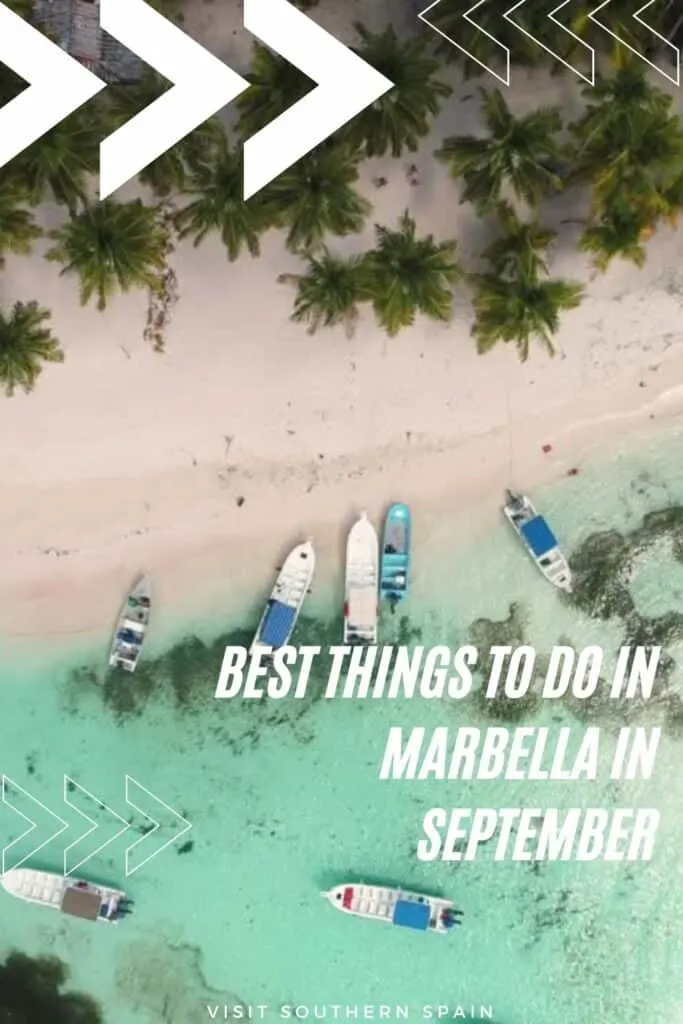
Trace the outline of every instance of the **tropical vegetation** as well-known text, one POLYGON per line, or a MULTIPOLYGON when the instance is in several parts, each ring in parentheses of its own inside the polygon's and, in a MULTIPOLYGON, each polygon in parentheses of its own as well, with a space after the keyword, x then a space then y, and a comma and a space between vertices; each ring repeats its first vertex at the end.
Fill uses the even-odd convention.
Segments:
POLYGON ((377 320, 391 337, 400 330, 413 324, 418 313, 436 321, 449 322, 453 298, 451 285, 459 278, 460 272, 455 256, 457 245, 455 240, 436 242, 432 235, 417 237, 416 221, 405 210, 395 230, 379 225, 375 227, 376 247, 364 257, 363 273, 377 320))
POLYGON ((309 256, 305 274, 281 274, 278 278, 279 283, 293 284, 297 289, 292 320, 308 325, 308 333, 313 334, 321 327, 343 326, 348 337, 353 336, 360 313, 360 303, 364 297, 363 268, 362 257, 356 256, 345 259, 331 254, 326 248, 316 256, 309 256))
MULTIPOLYGON (((364 160, 405 158, 423 145, 453 90, 441 77, 443 58, 457 59, 469 74, 480 74, 482 64, 505 76, 504 46, 527 68, 563 67, 529 37, 543 41, 577 67, 598 29, 584 11, 567 12, 565 22, 575 35, 558 36, 541 5, 525 4, 513 13, 516 28, 488 3, 477 10, 476 27, 445 3, 436 23, 442 36, 428 29, 409 40, 390 27, 374 32, 357 23, 356 52, 394 83, 393 88, 247 203, 242 197, 242 143, 303 97, 314 85, 290 63, 261 44, 254 45, 248 88, 234 104, 239 117, 232 131, 214 117, 139 174, 147 199, 94 201, 99 141, 156 99, 169 86, 155 73, 147 72, 137 85, 114 85, 0 170, 0 270, 11 255, 29 254, 45 233, 47 258, 77 283, 81 301, 103 309, 119 293, 143 288, 150 299, 145 337, 162 350, 165 309, 178 297, 172 257, 178 238, 199 245, 214 236, 230 261, 260 254, 264 233, 279 230, 289 252, 301 261, 300 271, 280 275, 279 280, 293 286, 293 320, 312 332, 337 326, 352 334, 365 308, 391 337, 421 317, 445 324, 452 320, 455 288, 469 288, 474 314, 472 334, 480 353, 498 344, 512 345, 524 361, 536 343, 552 354, 561 316, 582 301, 583 285, 553 276, 550 255, 559 238, 547 225, 558 195, 583 207, 578 247, 601 274, 617 259, 644 265, 648 241, 661 224, 674 224, 683 206, 683 126, 673 111, 671 95, 656 85, 646 64, 611 37, 610 59, 593 86, 576 84, 582 112, 568 123, 558 108, 541 103, 534 109, 516 109, 513 93, 490 87, 481 90, 481 125, 474 134, 450 134, 434 150, 453 180, 452 199, 443 206, 445 227, 456 201, 473 205, 482 230, 494 236, 469 263, 455 239, 442 240, 419 231, 417 213, 407 209, 395 225, 376 224, 370 251, 358 252, 354 239, 336 254, 333 239, 359 235, 375 219, 362 182, 368 180, 364 160), (53 203, 62 223, 44 231, 38 206, 53 203), (470 61, 444 37, 457 32, 458 43, 476 58, 470 61)), ((49 312, 34 302, 0 307, 0 380, 8 394, 33 387, 44 362, 60 362, 64 356, 49 328, 49 312)), ((656 38, 633 20, 631 0, 613 0, 599 15, 615 34, 640 52, 656 38)), ((11 71, 0 65, 0 106, 26 87, 11 71)), ((647 15, 656 31, 671 31, 676 7, 666 3, 647 15)), ((183 18, 179 0, 154 0, 167 16, 183 18)), ((27 16, 31 0, 11 0, 12 8, 27 16)))
POLYGON ((29 393, 33 388, 45 362, 63 363, 64 355, 46 322, 50 320, 50 311, 40 307, 36 302, 22 303, 17 301, 9 313, 0 312, 0 381, 7 395, 12 396, 17 388, 29 393))
POLYGON ((87 205, 76 215, 59 228, 50 232, 49 237, 54 243, 46 253, 46 259, 62 264, 61 274, 75 274, 79 279, 81 304, 85 305, 95 297, 98 310, 104 310, 109 299, 118 292, 127 292, 142 285, 153 290, 159 286, 159 280, 165 268, 169 245, 169 237, 158 208, 148 206, 138 199, 123 204, 107 199, 87 205))

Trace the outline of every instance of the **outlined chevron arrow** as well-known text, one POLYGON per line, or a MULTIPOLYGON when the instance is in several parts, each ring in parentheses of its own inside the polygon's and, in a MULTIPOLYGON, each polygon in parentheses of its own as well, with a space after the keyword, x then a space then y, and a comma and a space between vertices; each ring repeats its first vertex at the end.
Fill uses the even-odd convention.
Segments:
POLYGON ((244 0, 244 26, 252 34, 291 63, 317 84, 315 88, 244 144, 244 200, 250 198, 345 124, 391 89, 394 84, 286 0, 244 0))
POLYGON ((192 828, 191 824, 180 814, 129 775, 126 775, 125 781, 126 793, 126 803, 150 822, 153 827, 128 847, 125 853, 125 875, 128 877, 164 850, 192 828), (138 864, 131 866, 131 852, 145 842, 150 845, 149 841, 161 828, 160 822, 141 807, 134 801, 145 798, 148 806, 152 803, 172 817, 181 826, 160 846, 152 851, 138 864))
POLYGON ((249 83, 202 47, 142 0, 100 0, 100 22, 103 29, 173 83, 173 87, 102 142, 100 146, 100 198, 105 199, 192 131, 231 102, 247 88, 249 83))
POLYGON ((2 167, 106 87, 104 83, 64 51, 0 2, 0 60, 28 83, 29 87, 0 109, 0 167, 2 167))
POLYGON ((681 76, 681 53, 677 47, 653 28, 641 17, 657 0, 649 0, 633 14, 633 19, 643 26, 666 46, 673 55, 673 75, 654 63, 628 43, 619 37, 596 16, 603 10, 607 13, 606 9, 613 0, 604 0, 593 12, 587 15, 596 25, 605 31, 614 39, 632 53, 639 57, 647 64, 676 86, 680 86, 681 76))
MULTIPOLYGON (((589 70, 587 74, 583 72, 563 58, 531 33, 510 16, 530 0, 519 0, 504 14, 504 18, 530 39, 583 80, 592 86, 595 86, 595 52, 593 48, 567 27, 560 23, 555 16, 564 8, 575 0, 564 0, 548 14, 548 19, 558 26, 561 31, 570 36, 589 54, 589 70)), ((533 0, 534 4, 538 4, 539 0, 533 0)))
POLYGON ((426 25, 492 75, 505 86, 510 86, 510 49, 500 42, 487 31, 477 24, 471 15, 490 0, 479 0, 463 14, 463 19, 476 28, 494 43, 505 56, 505 73, 503 77, 495 69, 485 64, 454 39, 441 30, 437 25, 427 19, 429 12, 435 10, 443 0, 435 0, 417 16, 426 25))
POLYGON ((129 829, 129 823, 101 800, 65 774, 63 798, 66 804, 80 815, 91 826, 64 850, 64 875, 69 876, 87 861, 96 855, 117 838, 129 829), (71 799, 69 791, 70 785, 94 802, 100 810, 104 810, 122 825, 115 834, 106 839, 93 851, 73 865, 69 867, 69 853, 73 848, 81 843, 101 826, 81 810, 71 799))
POLYGON ((28 860, 64 832, 68 827, 67 823, 19 785, 3 774, 2 779, 2 803, 21 817, 28 825, 24 832, 5 847, 2 852, 2 872, 3 878, 7 871, 21 867, 28 860), (9 851, 38 828, 38 824, 21 811, 11 802, 9 789, 16 791, 29 801, 31 805, 41 809, 52 822, 58 823, 58 827, 54 828, 45 839, 17 862, 8 866, 7 857, 9 851))

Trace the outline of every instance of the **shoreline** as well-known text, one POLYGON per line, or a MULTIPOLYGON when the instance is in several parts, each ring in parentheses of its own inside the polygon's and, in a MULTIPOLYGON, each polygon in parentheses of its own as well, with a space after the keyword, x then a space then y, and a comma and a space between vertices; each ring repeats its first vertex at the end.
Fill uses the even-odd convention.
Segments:
MULTIPOLYGON (((165 620, 199 620, 224 604, 226 619, 237 606, 256 607, 266 596, 280 558, 306 534, 313 537, 318 555, 318 579, 342 585, 345 534, 355 515, 365 507, 378 524, 389 501, 403 499, 413 506, 416 523, 415 547, 426 557, 446 542, 468 545, 499 524, 501 497, 510 483, 530 491, 562 481, 574 467, 579 469, 576 486, 581 487, 581 464, 598 460, 605 451, 619 452, 631 441, 638 447, 660 436, 670 437, 681 425, 683 388, 642 389, 637 372, 611 393, 608 409, 599 391, 569 408, 516 421, 509 431, 498 426, 484 434, 442 444, 413 442, 332 460, 320 468, 306 461, 298 466, 263 463, 261 469, 235 470, 225 483, 219 467, 198 467, 140 480, 94 480, 60 488, 0 487, 6 526, 0 544, 4 571, 0 586, 0 633, 6 641, 94 641, 111 629, 119 603, 132 579, 143 569, 153 574, 165 620), (39 511, 47 506, 52 511, 49 526, 39 511), (635 409, 631 402, 645 393, 648 398, 635 409), (72 509, 81 508, 81 518, 70 517, 72 509), (543 453, 543 444, 552 444, 552 452, 543 453), (245 504, 236 505, 240 491, 245 504)), ((666 362, 683 363, 682 352, 666 362)))

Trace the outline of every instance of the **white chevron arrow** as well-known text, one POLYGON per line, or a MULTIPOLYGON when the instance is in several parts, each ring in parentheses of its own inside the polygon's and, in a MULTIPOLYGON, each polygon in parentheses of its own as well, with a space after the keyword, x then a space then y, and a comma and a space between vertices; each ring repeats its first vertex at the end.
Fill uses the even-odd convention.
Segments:
POLYGON ((4 166, 20 153, 106 87, 104 83, 64 51, 0 2, 0 59, 30 86, 0 109, 0 167, 4 166))
POLYGON ((125 853, 125 874, 127 878, 190 830, 192 826, 185 818, 145 787, 127 774, 125 779, 126 793, 126 802, 135 810, 151 823, 153 827, 128 847, 125 853), (135 790, 140 791, 155 804, 165 811, 175 819, 181 827, 163 844, 148 854, 146 858, 131 868, 131 854, 133 850, 143 843, 149 844, 149 840, 161 828, 161 824, 133 800, 133 796, 140 799, 135 790))
POLYGON ((250 198, 345 124, 391 89, 394 84, 293 6, 286 0, 244 0, 244 25, 247 30, 317 83, 317 87, 246 142, 244 146, 244 200, 250 198))
MULTIPOLYGON (((571 64, 533 35, 521 25, 512 19, 511 15, 529 0, 519 0, 504 14, 504 18, 530 39, 583 80, 592 86, 595 86, 595 52, 593 48, 567 27, 559 22, 555 16, 573 0, 564 0, 553 10, 548 14, 548 18, 564 32, 569 35, 585 49, 590 54, 590 71, 586 74, 571 64)), ((534 0, 535 4, 540 0, 534 0)))
POLYGON ((476 28, 494 43, 505 56, 505 71, 504 75, 499 74, 495 69, 485 64, 432 22, 425 17, 440 4, 443 0, 432 0, 434 1, 417 16, 420 20, 452 45, 478 64, 506 86, 510 86, 510 51, 508 47, 501 43, 488 32, 476 23, 470 16, 488 0, 479 0, 462 15, 463 19, 476 28))
POLYGON ((679 49, 667 39, 651 27, 641 16, 647 10, 658 0, 649 0, 632 15, 635 20, 644 27, 673 53, 674 64, 673 75, 654 63, 629 44, 623 40, 597 18, 596 15, 610 4, 612 0, 604 0, 601 4, 588 16, 593 22, 605 31, 613 38, 632 53, 639 57, 647 64, 676 86, 680 86, 681 78, 681 54, 679 49))
POLYGON ((105 199, 188 134, 231 102, 247 88, 249 83, 141 0, 100 0, 100 21, 103 29, 173 83, 173 87, 102 142, 100 146, 100 198, 105 199))
POLYGON ((28 826, 23 833, 4 848, 2 852, 2 875, 4 876, 8 870, 19 868, 28 860, 60 835, 68 828, 68 824, 38 800, 4 774, 2 774, 2 802, 27 822, 28 826), (8 789, 10 787, 44 812, 53 821, 58 823, 58 827, 53 830, 44 840, 16 863, 12 864, 11 868, 7 867, 7 854, 15 846, 38 828, 37 823, 30 818, 15 806, 11 801, 8 789))
POLYGON ((117 838, 129 829, 129 823, 101 800, 65 774, 64 779, 64 801, 91 826, 64 850, 64 875, 69 876, 87 861, 96 855, 117 838), (123 826, 114 834, 103 842, 93 851, 69 868, 69 852, 101 826, 75 805, 70 797, 69 786, 74 787, 107 812, 123 826))

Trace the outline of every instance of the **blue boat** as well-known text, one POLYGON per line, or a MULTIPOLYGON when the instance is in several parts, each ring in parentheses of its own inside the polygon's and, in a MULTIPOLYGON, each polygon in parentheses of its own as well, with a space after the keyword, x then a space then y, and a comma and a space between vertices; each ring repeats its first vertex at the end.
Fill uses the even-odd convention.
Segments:
POLYGON ((380 569, 380 596, 390 602, 392 612, 408 592, 411 551, 411 539, 412 523, 410 509, 405 504, 395 503, 389 508, 385 520, 382 541, 380 569))
POLYGON ((572 589, 572 576, 567 560, 561 551, 553 533, 543 516, 539 515, 527 496, 508 491, 504 511, 505 515, 522 542, 531 558, 548 581, 558 588, 570 593, 572 589))
POLYGON ((375 920, 416 931, 446 934, 462 923, 462 911, 456 908, 453 901, 390 887, 368 885, 351 882, 339 885, 321 894, 337 909, 347 914, 375 920))
POLYGON ((289 554, 280 570, 251 646, 250 653, 272 654, 289 642, 304 601, 310 590, 315 568, 315 553, 310 540, 296 546, 289 554))

